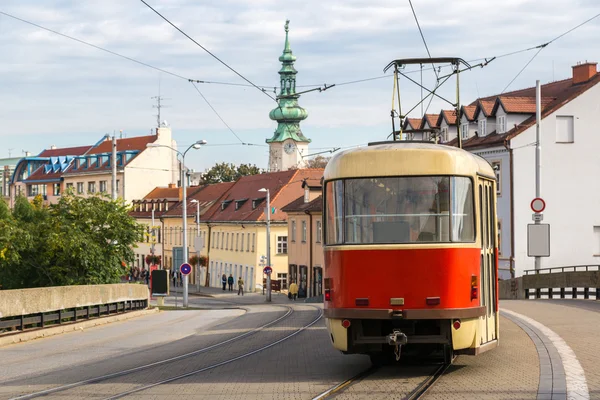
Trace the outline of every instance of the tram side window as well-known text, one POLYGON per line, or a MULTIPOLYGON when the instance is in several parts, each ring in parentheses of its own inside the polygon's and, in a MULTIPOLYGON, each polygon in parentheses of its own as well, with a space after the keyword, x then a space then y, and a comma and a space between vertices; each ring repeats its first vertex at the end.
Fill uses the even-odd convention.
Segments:
POLYGON ((326 186, 326 196, 327 200, 326 209, 326 216, 327 220, 326 227, 326 244, 338 244, 343 242, 343 181, 339 180, 337 181, 328 182, 326 186))
POLYGON ((473 190, 471 180, 465 177, 453 177, 451 184, 453 193, 452 200, 452 242, 470 242, 474 241, 474 233, 473 190))

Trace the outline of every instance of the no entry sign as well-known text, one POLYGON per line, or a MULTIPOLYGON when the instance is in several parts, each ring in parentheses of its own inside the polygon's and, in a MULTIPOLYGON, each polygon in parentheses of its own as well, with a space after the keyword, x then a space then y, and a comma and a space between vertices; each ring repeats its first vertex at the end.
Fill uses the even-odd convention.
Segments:
POLYGON ((544 211, 544 210, 546 206, 545 201, 541 198, 534 198, 531 203, 531 208, 534 212, 538 213, 544 211))

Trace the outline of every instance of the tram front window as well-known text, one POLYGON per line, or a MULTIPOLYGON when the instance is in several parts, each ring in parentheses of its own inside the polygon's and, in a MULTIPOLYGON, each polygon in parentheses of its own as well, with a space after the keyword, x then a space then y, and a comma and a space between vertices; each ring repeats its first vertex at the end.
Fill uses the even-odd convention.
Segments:
POLYGON ((327 217, 328 239, 335 239, 335 243, 357 244, 411 243, 424 242, 432 243, 473 241, 473 196, 471 179, 462 177, 429 176, 425 177, 393 177, 346 179, 342 181, 328 182, 327 186, 335 184, 335 189, 327 187, 327 202, 326 213, 333 213, 327 217), (338 195, 342 191, 341 182, 343 182, 343 199, 338 195), (343 217, 340 224, 341 210, 343 208, 343 217))

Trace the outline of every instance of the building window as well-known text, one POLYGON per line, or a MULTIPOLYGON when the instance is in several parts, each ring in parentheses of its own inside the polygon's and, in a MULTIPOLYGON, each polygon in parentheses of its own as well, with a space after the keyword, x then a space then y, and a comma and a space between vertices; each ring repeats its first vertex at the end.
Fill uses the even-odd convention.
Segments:
POLYGON ((77 182, 77 192, 78 194, 82 194, 84 191, 84 183, 80 182, 77 182))
POLYGON ((72 191, 73 189, 73 185, 74 187, 73 183, 67 183, 66 186, 67 191, 71 190, 72 191))
POLYGON ((307 226, 306 221, 303 220, 302 223, 302 242, 305 243, 307 239, 307 226))
POLYGON ((501 196, 501 189, 502 185, 501 176, 501 161, 492 161, 491 164, 494 170, 497 182, 496 185, 496 190, 497 196, 501 196))
POLYGON ((223 249, 225 241, 225 233, 223 232, 221 232, 221 244, 220 249, 223 249))
POLYGON ((596 256, 600 256, 600 226, 595 226, 593 227, 594 241, 594 250, 593 255, 596 256))
POLYGON ((106 193, 107 189, 107 182, 105 181, 100 181, 99 184, 99 188, 101 193, 106 193))
POLYGON ((252 252, 255 252, 255 233, 252 233, 252 252))
POLYGON ((496 125, 496 129, 497 133, 505 133, 506 131, 506 116, 498 116, 497 118, 496 125))
POLYGON ((115 192, 118 193, 119 193, 120 180, 116 180, 116 187, 115 192))
POLYGON ((95 193, 96 191, 96 187, 95 182, 88 182, 88 192, 91 193, 95 193))
POLYGON ((278 236, 277 239, 277 254, 287 254, 287 236, 278 236))
MULTIPOLYGON (((227 232, 226 237, 226 243, 225 250, 229 250, 229 232, 227 232)), ((233 241, 233 236, 232 238, 232 243, 233 241)), ((233 249, 233 244, 232 247, 233 249)))
POLYGON ((244 235, 242 232, 241 237, 241 242, 240 251, 243 251, 244 249, 244 235))
POLYGON ((574 123, 573 116, 556 116, 556 143, 574 143, 574 123))
POLYGON ((487 136, 486 135, 486 123, 487 123, 486 119, 481 119, 483 120, 479 120, 478 124, 479 132, 479 137, 487 136))
POLYGON ((448 127, 442 127, 441 130, 441 139, 443 142, 447 142, 448 140, 448 127))
POLYGON ((296 221, 294 220, 292 220, 291 227, 291 242, 295 242, 296 240, 296 221))
POLYGON ((250 233, 247 233, 247 244, 246 251, 249 252, 250 250, 250 233))
POLYGON ((462 139, 468 139, 469 137, 469 125, 468 123, 465 123, 461 124, 461 135, 462 139))
POLYGON ((316 220, 316 242, 319 243, 322 241, 322 223, 319 219, 317 222, 316 220))
POLYGON ((287 273, 277 273, 277 281, 278 279, 281 283, 281 289, 287 289, 287 273))
POLYGON ((60 196, 60 183, 57 183, 53 184, 53 195, 56 196, 60 196))
POLYGON ((236 233, 235 246, 235 251, 238 251, 239 247, 238 248, 239 244, 239 233, 236 233))

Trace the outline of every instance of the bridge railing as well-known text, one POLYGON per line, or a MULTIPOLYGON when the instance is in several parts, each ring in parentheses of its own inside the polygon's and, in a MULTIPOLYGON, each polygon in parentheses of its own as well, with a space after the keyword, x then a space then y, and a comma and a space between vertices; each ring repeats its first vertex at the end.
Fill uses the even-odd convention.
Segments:
POLYGON ((577 265, 573 266, 565 266, 559 267, 543 268, 538 270, 534 269, 530 270, 525 270, 525 275, 530 275, 551 273, 564 272, 575 272, 582 271, 580 272, 596 271, 600 271, 600 265, 577 265))
POLYGON ((507 280, 503 280, 499 281, 499 291, 500 299, 540 299, 544 298, 551 299, 574 299, 579 298, 600 300, 600 266, 596 265, 577 265, 575 266, 569 266, 549 268, 537 270, 527 270, 523 276, 507 280))
POLYGON ((0 291, 0 336, 32 329, 40 329, 83 320, 148 308, 149 292, 145 285, 116 284, 113 285, 99 285, 69 286, 0 291))

